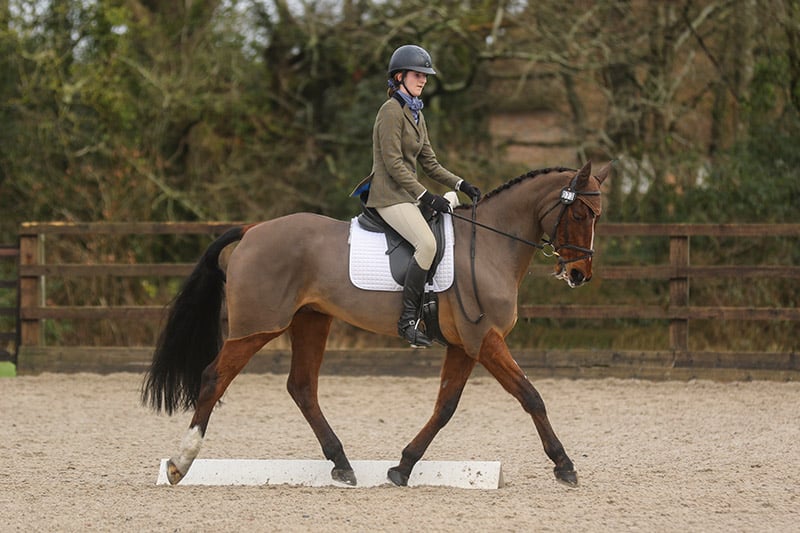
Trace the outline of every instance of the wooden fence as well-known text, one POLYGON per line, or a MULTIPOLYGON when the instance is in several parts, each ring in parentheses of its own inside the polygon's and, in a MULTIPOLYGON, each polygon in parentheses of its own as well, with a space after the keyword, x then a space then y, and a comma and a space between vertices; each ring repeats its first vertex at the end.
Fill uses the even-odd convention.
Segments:
MULTIPOLYGON (((0 361, 8 361, 15 362, 18 346, 19 325, 18 312, 19 308, 18 293, 18 281, 16 276, 12 278, 0 279, 0 290, 4 296, 3 300, 8 303, 0 303, 0 317, 11 317, 12 319, 3 322, 4 327, 0 328, 0 361)), ((14 265, 10 270, 17 271, 17 267, 19 252, 17 245, 0 245, 0 261, 7 265, 14 265)))
MULTIPOLYGON (((777 278, 800 279, 800 265, 742 265, 692 266, 690 259, 691 237, 761 237, 766 235, 794 239, 800 237, 800 224, 625 224, 603 223, 600 230, 602 237, 660 237, 669 239, 669 264, 636 266, 596 266, 595 276, 604 279, 643 279, 666 280, 670 286, 668 305, 519 305, 520 318, 609 319, 659 319, 669 322, 669 346, 657 351, 587 350, 523 350, 514 352, 521 367, 538 376, 676 378, 708 377, 716 379, 800 379, 800 355, 794 345, 789 352, 698 352, 690 350, 689 325, 692 320, 705 319, 800 322, 800 307, 706 307, 690 305, 689 288, 692 280, 706 278, 777 278)), ((56 278, 110 276, 115 277, 186 276, 194 264, 47 264, 44 259, 45 237, 57 235, 99 236, 219 234, 233 225, 228 223, 24 223, 20 230, 20 322, 21 342, 17 369, 21 374, 48 371, 83 371, 106 372, 125 370, 141 371, 148 363, 151 347, 44 346, 41 322, 74 319, 158 320, 163 316, 164 306, 48 306, 43 299, 45 278, 56 278)), ((360 350, 329 350, 323 371, 356 374, 377 374, 436 375, 443 350, 364 349, 360 350)), ((247 366, 250 371, 287 372, 290 354, 282 350, 264 350, 247 366)), ((536 267, 532 270, 542 272, 549 267, 536 267)))

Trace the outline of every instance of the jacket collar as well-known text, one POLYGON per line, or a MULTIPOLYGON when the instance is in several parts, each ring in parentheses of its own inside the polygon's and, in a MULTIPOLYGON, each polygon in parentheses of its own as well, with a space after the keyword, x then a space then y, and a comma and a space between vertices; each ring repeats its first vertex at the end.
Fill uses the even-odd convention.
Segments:
MULTIPOLYGON (((414 118, 413 113, 410 109, 403 97, 399 92, 395 92, 392 97, 398 102, 403 110, 405 117, 412 127, 419 133, 419 125, 414 118)), ((422 115, 420 112, 420 124, 423 120, 422 115)))

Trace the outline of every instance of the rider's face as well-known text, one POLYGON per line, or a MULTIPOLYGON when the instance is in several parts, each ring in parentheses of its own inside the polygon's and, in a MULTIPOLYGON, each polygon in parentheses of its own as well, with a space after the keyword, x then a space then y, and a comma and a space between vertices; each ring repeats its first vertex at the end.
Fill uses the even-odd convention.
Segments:
POLYGON ((427 81, 427 74, 409 70, 405 75, 405 83, 401 90, 406 89, 410 96, 415 97, 420 97, 427 81))

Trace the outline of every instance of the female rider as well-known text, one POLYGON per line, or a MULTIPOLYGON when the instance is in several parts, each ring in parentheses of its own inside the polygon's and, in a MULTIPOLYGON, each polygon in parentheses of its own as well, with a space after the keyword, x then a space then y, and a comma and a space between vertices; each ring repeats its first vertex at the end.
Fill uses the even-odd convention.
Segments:
POLYGON ((388 224, 413 246, 414 254, 405 279, 403 291, 403 306, 398 324, 398 334, 415 347, 431 346, 431 340, 418 328, 419 322, 418 314, 429 270, 436 253, 436 240, 418 205, 425 204, 440 212, 450 212, 452 206, 444 197, 429 192, 420 182, 416 171, 418 162, 428 177, 458 191, 462 191, 476 202, 480 199, 480 191, 441 165, 431 147, 424 117, 422 113, 423 103, 419 98, 427 81, 427 75, 436 75, 429 52, 417 45, 404 45, 395 50, 390 59, 388 70, 388 99, 378 111, 373 130, 373 165, 371 174, 356 187, 358 192, 369 186, 369 194, 366 205, 375 209, 388 224))

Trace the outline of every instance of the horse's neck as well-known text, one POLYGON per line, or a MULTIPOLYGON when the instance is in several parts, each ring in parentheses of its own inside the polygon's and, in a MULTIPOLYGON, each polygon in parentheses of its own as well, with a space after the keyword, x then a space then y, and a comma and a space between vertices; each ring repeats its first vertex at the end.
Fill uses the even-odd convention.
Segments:
MULTIPOLYGON (((530 190, 532 184, 521 183, 480 204, 477 213, 478 221, 492 227, 526 241, 537 243, 541 240, 543 232, 538 219, 537 193, 530 190)), ((494 255, 487 260, 498 263, 498 268, 511 271, 507 273, 515 278, 519 284, 527 271, 535 251, 534 247, 499 234, 493 234, 490 238, 499 242, 507 241, 496 248, 508 252, 494 255)))

